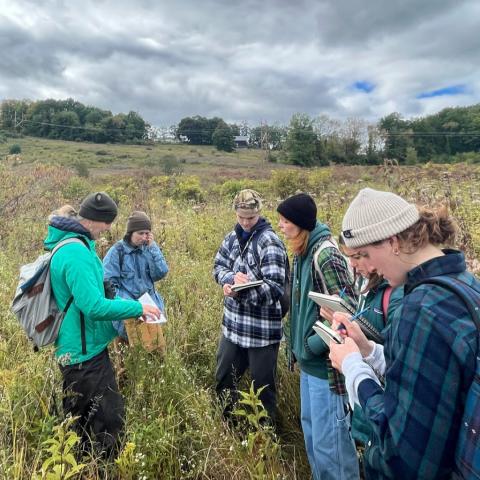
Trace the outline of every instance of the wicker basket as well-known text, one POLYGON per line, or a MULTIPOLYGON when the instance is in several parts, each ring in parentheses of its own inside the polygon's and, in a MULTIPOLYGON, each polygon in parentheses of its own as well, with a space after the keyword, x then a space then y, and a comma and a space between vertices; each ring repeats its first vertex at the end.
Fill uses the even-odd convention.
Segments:
POLYGON ((157 323, 148 323, 135 319, 131 318, 126 320, 125 321, 125 326, 129 342, 131 346, 140 345, 146 350, 150 352, 157 351, 163 354, 165 353, 166 345, 165 339, 163 334, 163 330, 161 325, 157 323))

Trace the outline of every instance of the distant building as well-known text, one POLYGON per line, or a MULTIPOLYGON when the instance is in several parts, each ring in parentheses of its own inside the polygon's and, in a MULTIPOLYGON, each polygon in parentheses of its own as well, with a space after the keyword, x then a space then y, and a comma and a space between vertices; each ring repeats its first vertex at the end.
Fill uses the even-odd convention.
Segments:
POLYGON ((236 149, 237 148, 247 148, 249 145, 249 137, 247 136, 237 135, 239 136, 234 136, 234 141, 236 149))

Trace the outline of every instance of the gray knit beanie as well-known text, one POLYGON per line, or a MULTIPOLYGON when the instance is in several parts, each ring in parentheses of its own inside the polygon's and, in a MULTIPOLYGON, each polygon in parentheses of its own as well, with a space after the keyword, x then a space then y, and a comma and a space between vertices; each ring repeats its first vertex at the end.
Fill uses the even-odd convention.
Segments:
POLYGON ((379 241, 384 240, 405 230, 414 224, 419 220, 419 214, 416 206, 408 202, 394 193, 374 190, 370 188, 365 188, 360 191, 351 203, 346 212, 342 224, 342 235, 348 248, 354 248, 364 246, 379 241))

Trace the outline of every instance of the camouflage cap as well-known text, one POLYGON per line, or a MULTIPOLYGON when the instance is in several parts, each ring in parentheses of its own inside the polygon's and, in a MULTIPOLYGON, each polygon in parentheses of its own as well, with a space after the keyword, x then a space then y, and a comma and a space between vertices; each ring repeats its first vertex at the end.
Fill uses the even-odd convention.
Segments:
POLYGON ((236 212, 244 211, 247 214, 257 213, 261 211, 262 205, 262 200, 260 195, 257 191, 250 189, 244 189, 239 192, 234 198, 233 207, 236 212))

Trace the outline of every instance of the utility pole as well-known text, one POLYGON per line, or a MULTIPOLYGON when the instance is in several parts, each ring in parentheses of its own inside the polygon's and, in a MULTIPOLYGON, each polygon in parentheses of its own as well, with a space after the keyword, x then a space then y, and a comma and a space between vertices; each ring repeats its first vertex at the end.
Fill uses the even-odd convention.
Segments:
POLYGON ((269 131, 267 123, 262 121, 261 124, 261 147, 263 151, 264 149, 264 163, 267 163, 268 161, 270 147, 269 144, 269 131))
POLYGON ((24 119, 23 116, 24 115, 22 111, 22 116, 21 120, 17 123, 17 113, 15 109, 14 116, 14 128, 16 131, 16 128, 20 126, 23 122, 24 119))

